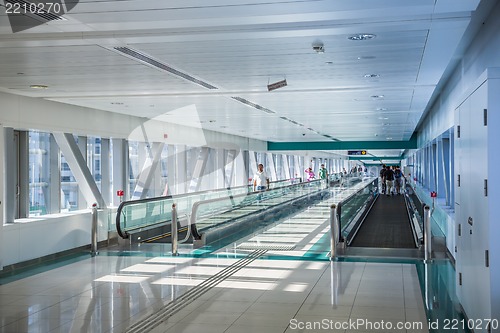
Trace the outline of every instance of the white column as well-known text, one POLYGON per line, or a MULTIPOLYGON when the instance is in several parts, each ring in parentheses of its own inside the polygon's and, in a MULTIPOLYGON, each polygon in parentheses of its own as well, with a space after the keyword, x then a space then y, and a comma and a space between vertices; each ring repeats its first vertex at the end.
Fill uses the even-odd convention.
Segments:
POLYGON ((108 206, 112 205, 113 197, 110 186, 111 186, 110 163, 111 162, 110 157, 110 139, 101 138, 100 162, 101 182, 101 193, 105 202, 108 206))
POLYGON ((273 155, 272 153, 266 153, 266 158, 268 166, 270 171, 270 180, 274 180, 273 181, 277 180, 276 167, 274 162, 273 155))
POLYGON ((3 201, 3 208, 2 215, 4 223, 13 223, 15 219, 17 184, 16 173, 17 164, 14 143, 14 132, 13 128, 6 127, 2 127, 3 131, 1 145, 2 143, 2 150, 1 152, 5 162, 2 166, 3 167, 3 171, 7 176, 2 178, 3 182, 2 187, 5 191, 2 201, 3 201))
POLYGON ((129 153, 127 141, 122 139, 112 139, 113 159, 113 172, 112 177, 113 181, 112 194, 113 202, 114 206, 118 206, 120 203, 120 198, 116 194, 118 190, 124 191, 124 197, 121 199, 126 200, 129 196, 129 192, 127 184, 127 179, 129 168, 129 153))
POLYGON ((248 183, 247 165, 245 163, 244 152, 243 150, 239 150, 235 158, 234 165, 234 175, 235 179, 234 186, 238 186, 247 185, 248 183))
POLYGON ((283 170, 284 171, 285 179, 289 179, 291 178, 290 173, 290 169, 287 156, 286 154, 281 154, 283 170))
POLYGON ((303 174, 303 169, 300 162, 300 156, 295 155, 294 158, 294 167, 295 173, 293 176, 293 178, 300 178, 304 179, 303 174))
POLYGON ((253 174, 254 176, 256 172, 257 174, 257 162, 256 153, 253 151, 249 151, 249 165, 250 173, 249 178, 253 178, 253 174))

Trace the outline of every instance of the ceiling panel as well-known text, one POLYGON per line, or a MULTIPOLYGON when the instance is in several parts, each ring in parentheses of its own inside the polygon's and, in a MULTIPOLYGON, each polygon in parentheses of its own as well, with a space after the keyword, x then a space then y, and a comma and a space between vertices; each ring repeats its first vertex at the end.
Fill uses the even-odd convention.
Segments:
MULTIPOLYGON (((353 141, 408 140, 412 135, 449 63, 458 56, 454 53, 480 0, 358 0, 342 1, 320 0, 176 0, 164 1, 148 0, 108 1, 83 0, 59 22, 52 22, 18 33, 12 33, 7 16, 0 9, 0 91, 48 99, 59 102, 125 114, 162 120, 252 138, 279 142, 332 140, 353 141), (165 67, 159 68, 118 53, 115 47, 126 47, 149 57, 165 67), (286 79, 287 86, 271 92, 267 91, 267 85, 286 79), (347 37, 373 33, 375 37, 367 40, 351 40, 347 37), (188 76, 214 86, 211 90, 184 78, 188 76), (312 44, 323 44, 324 53, 315 53, 312 44), (36 90, 29 87, 34 84, 48 85, 48 89, 36 90), (184 79, 165 70, 166 66, 182 74, 184 79)), ((400 151, 387 151, 398 156, 400 151)))

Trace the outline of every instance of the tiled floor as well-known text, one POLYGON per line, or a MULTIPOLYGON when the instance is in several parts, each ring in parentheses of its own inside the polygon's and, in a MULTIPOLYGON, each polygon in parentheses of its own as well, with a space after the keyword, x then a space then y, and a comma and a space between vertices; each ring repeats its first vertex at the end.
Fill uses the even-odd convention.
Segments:
MULTIPOLYGON (((428 332, 424 329, 407 330, 394 328, 401 323, 426 326, 426 318, 415 266, 411 264, 388 264, 353 262, 342 262, 257 259, 201 294, 150 332, 313 332, 317 331, 350 332, 428 332)), ((218 258, 193 259, 180 257, 100 256, 92 258, 0 286, 0 332, 125 332, 127 327, 156 312, 191 288, 234 263, 238 259, 218 258)))
POLYGON ((194 258, 190 251, 181 251, 182 255, 177 257, 168 256, 169 246, 154 245, 128 252, 107 252, 28 277, 0 285, 0 332, 17 333, 80 332, 84 333, 117 332, 171 332, 213 332, 238 333, 253 332, 427 332, 427 320, 415 264, 331 261, 326 256, 329 244, 328 235, 329 202, 324 202, 278 224, 270 226, 264 231, 222 248, 205 258, 194 258), (240 264, 243 257, 255 248, 267 248, 264 255, 228 273, 228 269, 240 264), (181 300, 195 291, 197 296, 185 301, 181 300), (164 313, 163 321, 151 320, 164 313), (210 287, 200 288, 210 281, 210 287))

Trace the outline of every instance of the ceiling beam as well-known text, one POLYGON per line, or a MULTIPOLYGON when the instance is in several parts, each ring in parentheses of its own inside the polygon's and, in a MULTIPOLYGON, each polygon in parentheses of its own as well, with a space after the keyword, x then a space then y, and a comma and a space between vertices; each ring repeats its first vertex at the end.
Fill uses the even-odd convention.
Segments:
POLYGON ((338 142, 330 141, 308 142, 267 142, 267 151, 278 151, 301 150, 349 150, 358 149, 362 150, 375 149, 417 149, 417 143, 416 138, 413 138, 408 141, 344 141, 338 142))
POLYGON ((388 160, 401 160, 404 159, 400 156, 385 156, 381 157, 377 156, 349 156, 348 159, 351 160, 371 160, 375 161, 388 160))

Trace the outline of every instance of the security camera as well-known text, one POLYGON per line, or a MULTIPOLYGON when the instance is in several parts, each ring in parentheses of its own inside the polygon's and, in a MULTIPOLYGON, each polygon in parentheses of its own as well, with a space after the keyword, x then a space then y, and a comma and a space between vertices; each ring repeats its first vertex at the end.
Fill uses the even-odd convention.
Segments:
POLYGON ((305 136, 307 134, 304 133, 301 135, 305 136))

